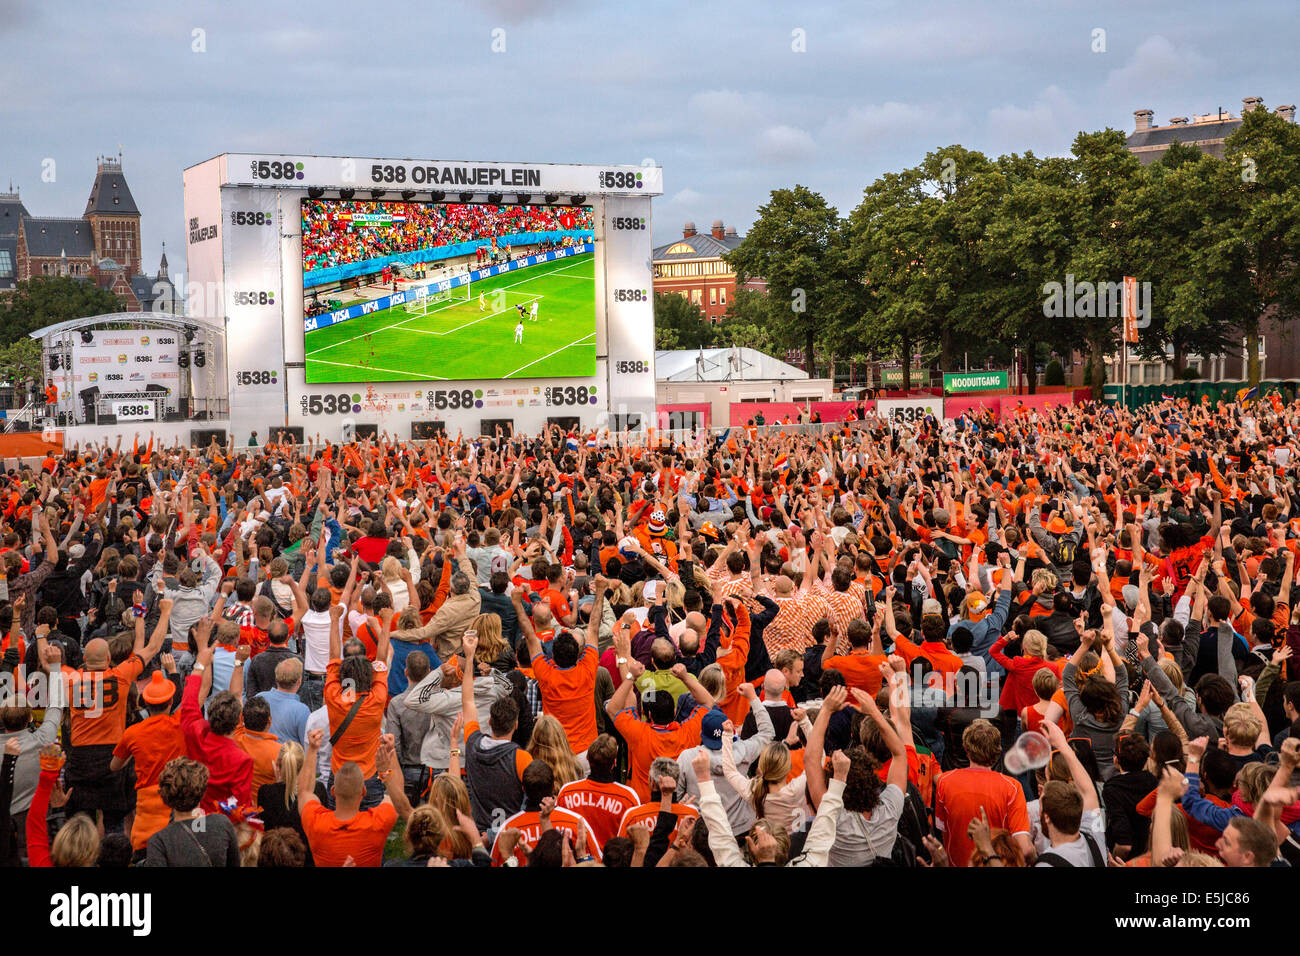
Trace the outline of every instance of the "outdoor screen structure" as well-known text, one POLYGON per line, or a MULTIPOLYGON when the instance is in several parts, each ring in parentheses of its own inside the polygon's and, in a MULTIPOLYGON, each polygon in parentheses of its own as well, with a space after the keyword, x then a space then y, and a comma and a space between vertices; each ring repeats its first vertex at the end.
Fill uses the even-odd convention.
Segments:
POLYGON ((440 381, 593 376, 597 371, 595 254, 593 207, 570 205, 371 201, 304 198, 301 203, 305 378, 307 384, 391 381, 440 381))

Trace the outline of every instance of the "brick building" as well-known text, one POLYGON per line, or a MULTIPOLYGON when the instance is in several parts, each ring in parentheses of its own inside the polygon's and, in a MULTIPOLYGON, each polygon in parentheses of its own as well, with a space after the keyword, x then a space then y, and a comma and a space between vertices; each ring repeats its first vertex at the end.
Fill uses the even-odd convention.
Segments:
POLYGON ((89 282, 113 292, 128 311, 177 311, 177 296, 168 276, 165 251, 157 275, 149 276, 143 273, 140 231, 141 215, 124 177, 120 160, 99 158, 96 176, 83 214, 79 218, 34 216, 27 210, 16 190, 0 194, 0 299, 13 292, 16 283, 40 276, 64 276, 89 282))
MULTIPOLYGON (((715 220, 709 233, 698 233, 693 222, 685 222, 682 238, 654 249, 652 255, 654 293, 672 292, 683 296, 701 309, 702 319, 717 323, 728 316, 729 301, 733 300, 736 287, 735 273, 722 257, 738 246, 742 240, 734 227, 724 227, 722 220, 715 220)), ((752 279, 744 285, 746 289, 765 290, 767 282, 752 279)))

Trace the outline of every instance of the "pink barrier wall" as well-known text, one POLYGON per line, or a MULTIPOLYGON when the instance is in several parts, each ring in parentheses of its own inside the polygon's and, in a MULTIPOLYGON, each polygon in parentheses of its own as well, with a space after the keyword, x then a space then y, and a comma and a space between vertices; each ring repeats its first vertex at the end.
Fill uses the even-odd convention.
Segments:
POLYGON ((708 403, 686 403, 682 404, 669 404, 657 405, 656 409, 657 427, 661 430, 666 430, 670 427, 668 415, 675 412, 696 413, 701 413, 702 427, 707 428, 711 425, 711 416, 712 406, 708 403))
MULTIPOLYGON (((800 414, 805 408, 805 403, 746 402, 729 404, 730 425, 743 426, 761 410, 767 423, 771 425, 788 417, 794 422, 798 423, 800 414)), ((862 404, 868 412, 873 411, 876 403, 870 400, 862 403, 841 401, 823 402, 810 402, 811 410, 820 414, 823 423, 844 421, 850 412, 862 404)))
POLYGON ((966 412, 974 410, 978 413, 982 408, 999 415, 1003 397, 996 395, 973 395, 975 396, 953 397, 944 400, 944 413, 946 418, 955 418, 966 412))

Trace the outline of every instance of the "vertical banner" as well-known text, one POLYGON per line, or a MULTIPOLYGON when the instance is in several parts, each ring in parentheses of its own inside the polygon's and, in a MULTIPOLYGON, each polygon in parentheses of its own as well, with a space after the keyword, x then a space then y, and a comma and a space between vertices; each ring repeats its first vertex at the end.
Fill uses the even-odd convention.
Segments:
POLYGON ((285 399, 283 325, 284 296, 281 275, 281 245, 277 190, 228 186, 222 190, 222 216, 225 264, 225 296, 227 320, 227 366, 232 434, 238 444, 245 443, 251 431, 256 431, 260 442, 274 436, 267 430, 285 424, 285 399))
POLYGON ((611 428, 628 420, 624 416, 639 416, 642 427, 652 424, 655 406, 653 280, 650 264, 652 256, 650 198, 608 197, 604 203, 604 288, 600 287, 601 275, 596 276, 598 301, 605 303, 611 428))
POLYGON ((1137 281, 1135 277, 1125 276, 1123 280, 1123 315, 1124 331, 1123 340, 1127 343, 1136 345, 1139 341, 1139 333, 1137 323, 1137 281))

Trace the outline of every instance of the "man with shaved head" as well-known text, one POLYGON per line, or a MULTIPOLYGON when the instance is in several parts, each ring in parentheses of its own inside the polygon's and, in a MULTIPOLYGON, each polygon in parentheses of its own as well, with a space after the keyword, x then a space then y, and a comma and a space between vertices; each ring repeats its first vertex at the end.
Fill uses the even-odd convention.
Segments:
MULTIPOLYGON (((95 637, 85 646, 83 669, 64 671, 71 724, 65 785, 71 790, 68 812, 103 810, 105 832, 119 831, 131 804, 127 778, 123 771, 112 772, 113 751, 125 732, 130 687, 143 673, 148 662, 161 650, 169 627, 172 600, 159 600, 159 620, 147 642, 145 638, 145 612, 140 591, 135 591, 134 620, 134 642, 127 658, 113 667, 109 641, 95 637)), ((50 657, 49 626, 41 623, 36 630, 38 653, 44 662, 50 657)))

